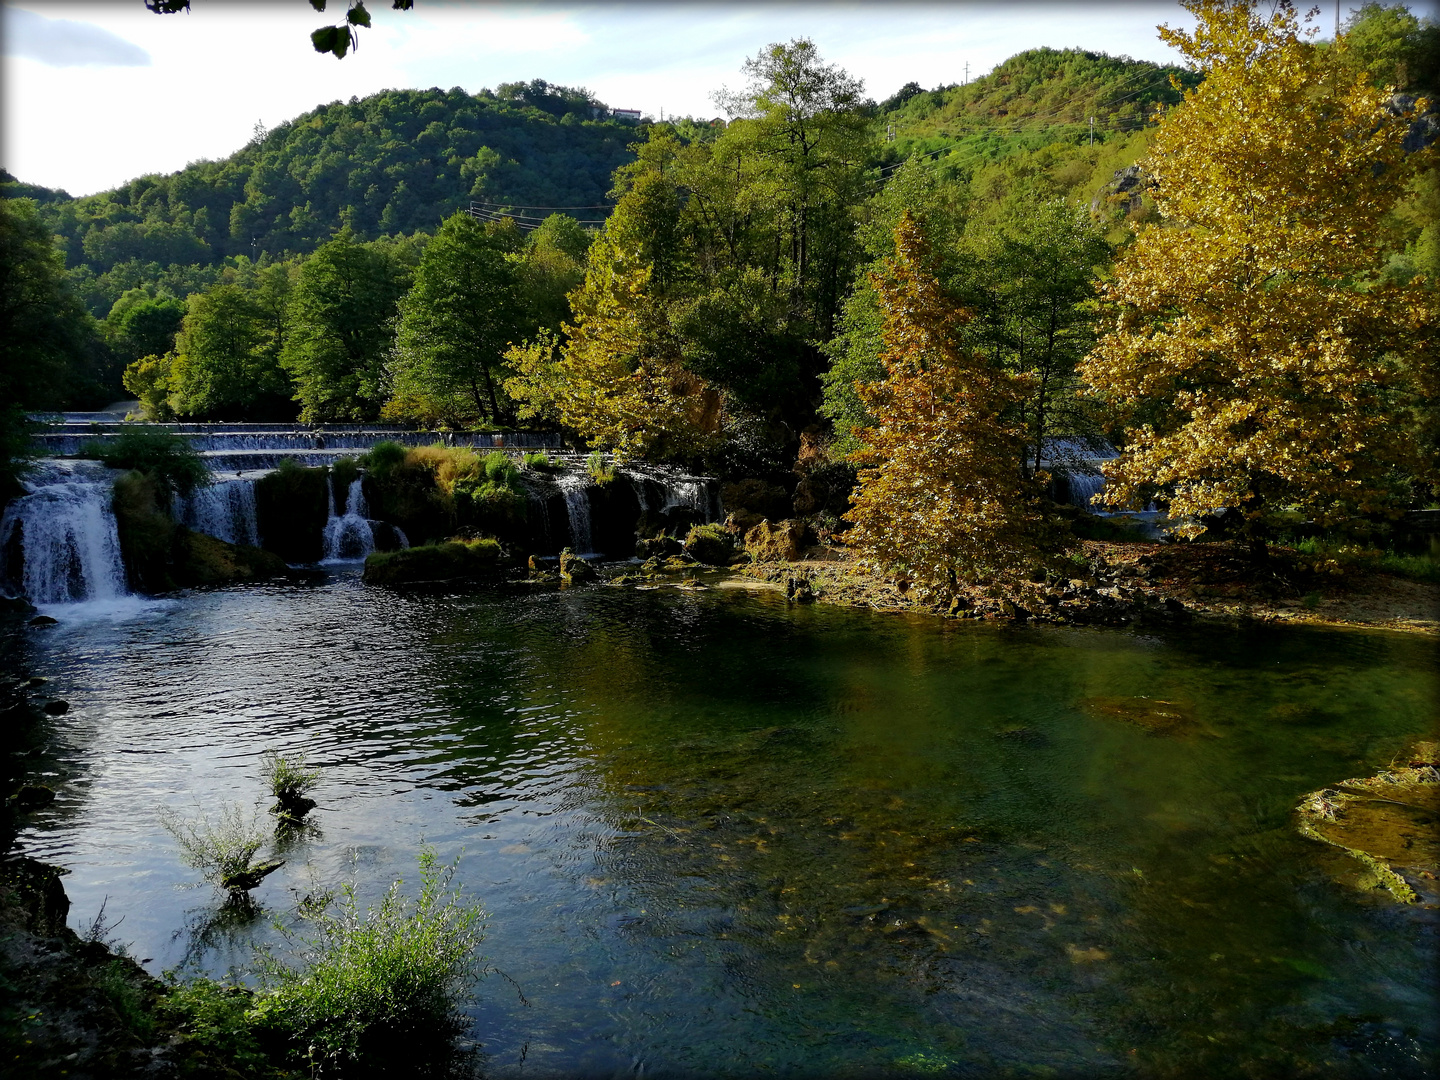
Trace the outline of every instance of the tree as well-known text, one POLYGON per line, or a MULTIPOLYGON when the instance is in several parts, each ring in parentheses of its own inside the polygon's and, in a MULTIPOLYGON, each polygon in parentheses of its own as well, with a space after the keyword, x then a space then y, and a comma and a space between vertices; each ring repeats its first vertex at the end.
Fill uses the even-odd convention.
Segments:
POLYGON ((965 279, 960 294, 976 313, 966 335, 998 365, 1031 376, 1031 391, 1019 405, 1018 414, 1027 434, 1026 472, 1037 474, 1045 462, 1054 460, 1053 441, 1083 439, 1099 435, 1095 400, 1083 398, 1076 368, 1095 342, 1093 302, 1098 290, 1097 269, 1107 264, 1112 252, 1086 213, 1059 200, 1037 200, 1023 197, 1010 201, 1003 216, 973 236, 961 272, 965 279))
POLYGON ((1406 413, 1435 371, 1435 296, 1419 281, 1378 281, 1392 242, 1387 215, 1418 171, 1432 166, 1434 149, 1408 155, 1402 146, 1411 117, 1390 111, 1388 94, 1352 72, 1345 37, 1323 51, 1304 40, 1300 19, 1287 4, 1267 14, 1251 3, 1190 0, 1199 22, 1194 35, 1161 27, 1162 36, 1206 77, 1162 123, 1147 163, 1162 223, 1144 227, 1103 290, 1111 325, 1081 369, 1088 383, 1132 418, 1124 452, 1107 470, 1113 502, 1137 506, 1163 491, 1173 516, 1198 517, 1224 507, 1239 513, 1251 549, 1262 555, 1279 511, 1292 510, 1325 524, 1400 511, 1409 495, 1406 476, 1429 473, 1406 413))
POLYGON ((280 359, 296 384, 295 399, 302 403, 301 419, 307 422, 374 419, 387 396, 385 363, 391 348, 397 303, 404 290, 404 276, 383 247, 358 243, 349 229, 343 229, 304 262, 298 274, 289 308, 291 330, 280 359))
POLYGON ((178 416, 227 420, 268 418, 293 412, 293 406, 286 407, 294 388, 279 364, 277 345, 266 312, 253 292, 237 284, 223 284, 188 298, 186 315, 167 369, 152 356, 140 361, 126 372, 145 401, 145 382, 153 375, 164 380, 169 390, 168 405, 178 416))
POLYGON ((1027 392, 1027 378, 1007 372, 964 346, 961 330, 966 316, 934 277, 928 247, 915 220, 907 211, 895 231, 895 254, 884 273, 871 279, 882 307, 885 379, 862 385, 860 393, 876 423, 859 434, 864 447, 852 457, 863 466, 848 520, 855 522, 848 539, 864 558, 943 595, 953 593, 959 581, 1010 575, 1026 569, 1040 554, 1044 527, 1037 509, 1040 482, 1023 477, 1019 465, 1025 430, 1004 417, 1027 392))
POLYGON ((570 296, 576 324, 564 328, 568 338, 562 351, 556 338, 547 334, 508 353, 517 374, 506 382, 506 390, 520 403, 519 418, 552 417, 593 444, 611 449, 619 458, 646 457, 656 460, 693 458, 711 447, 722 417, 719 394, 681 364, 680 344, 670 326, 664 307, 650 290, 652 265, 617 242, 611 219, 592 246, 584 283, 570 296))
POLYGON ((129 362, 141 357, 161 355, 173 349, 175 334, 180 328, 186 312, 186 303, 171 296, 156 296, 147 288, 137 287, 128 290, 115 302, 106 318, 104 328, 107 339, 122 361, 129 362))
POLYGON ((509 411, 499 392, 505 373, 503 354, 523 334, 522 301, 516 268, 507 256, 508 242, 468 213, 460 212, 448 218, 425 249, 411 290, 402 302, 395 354, 390 365, 391 395, 383 411, 383 416, 458 423, 484 417, 498 421, 509 411))

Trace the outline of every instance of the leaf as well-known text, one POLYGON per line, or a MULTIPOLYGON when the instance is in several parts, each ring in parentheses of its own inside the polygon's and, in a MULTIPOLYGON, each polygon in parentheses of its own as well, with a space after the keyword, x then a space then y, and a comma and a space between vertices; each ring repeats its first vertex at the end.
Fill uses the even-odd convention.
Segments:
POLYGON ((371 17, 364 7, 362 3, 357 3, 347 12, 347 20, 350 24, 367 27, 371 27, 371 17))
POLYGON ((354 33, 344 26, 335 26, 336 38, 332 51, 337 58, 343 58, 353 43, 354 33))
POLYGON ((393 10, 400 10, 407 11, 413 9, 413 0, 393 0, 392 7, 393 10))
POLYGON ((318 12, 324 12, 327 0, 310 0, 311 6, 318 12))
POLYGON ((312 33, 311 38, 315 51, 322 53, 331 52, 335 47, 335 39, 340 29, 333 26, 325 26, 318 29, 312 33))

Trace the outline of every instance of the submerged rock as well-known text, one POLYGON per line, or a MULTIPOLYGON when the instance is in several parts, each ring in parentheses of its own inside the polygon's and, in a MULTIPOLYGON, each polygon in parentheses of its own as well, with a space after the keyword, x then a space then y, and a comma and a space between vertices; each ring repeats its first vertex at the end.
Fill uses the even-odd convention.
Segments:
POLYGON ((58 716, 66 714, 69 710, 69 703, 61 699, 56 699, 48 702, 43 706, 44 713, 51 716, 58 716))
POLYGON ((1094 696, 1080 702, 1081 708, 1093 715, 1118 720, 1143 729, 1153 735, 1167 737, 1184 737, 1204 730, 1192 707, 1184 703, 1146 697, 1094 696))
POLYGON ((1297 826, 1301 834, 1341 850, 1353 858, 1361 873, 1352 882, 1362 888, 1385 889, 1397 900, 1408 905, 1424 902, 1432 906, 1440 900, 1436 884, 1440 863, 1440 745, 1424 741, 1374 776, 1347 780, 1305 795, 1297 807, 1297 826))

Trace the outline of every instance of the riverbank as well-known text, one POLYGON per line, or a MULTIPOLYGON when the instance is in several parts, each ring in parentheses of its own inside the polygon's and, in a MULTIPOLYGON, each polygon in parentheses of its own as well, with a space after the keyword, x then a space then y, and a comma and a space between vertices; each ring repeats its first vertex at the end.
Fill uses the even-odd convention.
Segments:
POLYGON ((887 611, 914 611, 961 618, 1006 619, 1064 624, 1125 625, 1138 622, 1173 622, 1193 618, 1374 628, 1440 635, 1440 584, 1414 580, 1372 569, 1342 567, 1328 560, 1277 548, 1261 566, 1232 544, 1119 543, 1087 540, 1080 543, 1069 577, 1060 572, 1015 588, 965 586, 955 600, 942 600, 910 587, 904 578, 870 573, 844 547, 814 547, 799 560, 757 562, 741 568, 740 574, 822 602, 887 611))

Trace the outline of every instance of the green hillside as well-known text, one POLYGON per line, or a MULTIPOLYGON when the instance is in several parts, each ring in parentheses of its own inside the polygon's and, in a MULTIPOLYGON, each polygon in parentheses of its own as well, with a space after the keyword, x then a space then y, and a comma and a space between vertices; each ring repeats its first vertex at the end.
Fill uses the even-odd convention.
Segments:
POLYGON ((1090 117, 1095 117, 1094 138, 1098 144, 1123 140, 1153 124, 1158 109, 1179 103, 1182 94, 1171 85, 1172 76, 1185 89, 1199 84, 1199 75, 1181 68, 1080 50, 1038 48, 1014 55, 988 74, 966 85, 951 85, 926 92, 912 82, 879 106, 879 122, 885 134, 884 153, 887 164, 919 154, 933 155, 953 173, 968 173, 981 163, 1054 144, 1089 144, 1091 137, 1090 117))
MULTIPOLYGON (((634 123, 602 118, 607 110, 585 93, 536 81, 472 95, 462 90, 397 90, 323 106, 264 133, 225 160, 197 162, 174 174, 143 176, 112 191, 73 200, 54 192, 40 204, 43 219, 62 239, 67 263, 89 308, 100 317, 123 291, 142 283, 158 283, 179 296, 208 284, 226 256, 279 258, 311 251, 347 223, 359 238, 434 230, 444 218, 475 200, 502 205, 589 207, 604 203, 615 167, 634 158, 627 146, 638 136, 634 123)), ((13 182, 10 196, 39 196, 30 186, 13 182)), ((576 216, 598 218, 604 213, 577 209, 576 216)))

